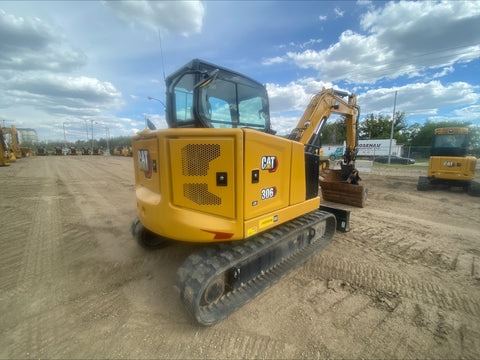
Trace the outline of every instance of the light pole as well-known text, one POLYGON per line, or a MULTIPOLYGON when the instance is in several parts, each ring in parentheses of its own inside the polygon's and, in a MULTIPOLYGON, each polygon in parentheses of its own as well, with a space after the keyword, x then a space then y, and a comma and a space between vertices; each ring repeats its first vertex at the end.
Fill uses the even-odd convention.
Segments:
POLYGON ((109 144, 109 129, 110 128, 106 127, 106 131, 107 145, 107 154, 110 155, 109 144))
POLYGON ((66 139, 65 126, 65 122, 63 122, 63 126, 64 138, 64 146, 66 149, 66 139))
POLYGON ((395 116, 395 112, 397 95, 397 91, 395 91, 394 105, 393 110, 392 119, 392 123, 390 139, 389 152, 388 161, 389 166, 391 162, 392 143, 394 130, 395 116))
MULTIPOLYGON (((151 100, 155 100, 159 102, 163 105, 164 109, 164 111, 166 110, 166 106, 164 102, 156 98, 149 96, 148 95, 148 99, 151 100)), ((148 124, 148 120, 146 116, 145 117, 145 128, 149 128, 154 131, 155 127, 150 121, 150 123, 152 127, 149 127, 148 124)))
MULTIPOLYGON (((94 135, 93 128, 94 120, 90 120, 91 122, 91 132, 92 140, 91 142, 92 146, 91 144, 92 148, 92 155, 93 157, 94 141, 94 135)), ((96 121, 95 124, 97 124, 96 121)))
POLYGON ((155 100, 161 103, 164 107, 165 109, 166 107, 167 106, 163 103, 164 102, 156 98, 149 96, 148 95, 148 99, 151 100, 155 100))
MULTIPOLYGON (((88 128, 87 121, 85 118, 84 120, 86 128, 86 132, 87 138, 86 138, 88 142, 88 128)), ((92 150, 93 152, 93 149, 92 150)))

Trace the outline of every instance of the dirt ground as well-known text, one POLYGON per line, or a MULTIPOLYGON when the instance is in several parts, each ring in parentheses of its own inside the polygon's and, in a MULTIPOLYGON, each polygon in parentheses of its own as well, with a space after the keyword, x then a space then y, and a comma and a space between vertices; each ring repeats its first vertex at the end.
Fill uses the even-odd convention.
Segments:
POLYGON ((130 224, 136 215, 132 158, 121 157, 50 156, 21 159, 9 167, 0 168, 0 358, 7 358, 280 358, 480 358, 480 199, 455 190, 445 191, 416 192, 418 175, 425 175, 426 169, 411 170, 374 167, 372 173, 362 175, 369 194, 366 209, 351 208, 351 232, 337 233, 329 246, 248 304, 213 327, 203 327, 196 324, 185 311, 173 286, 176 270, 193 250, 191 246, 179 244, 151 252, 140 249, 130 235, 130 224))

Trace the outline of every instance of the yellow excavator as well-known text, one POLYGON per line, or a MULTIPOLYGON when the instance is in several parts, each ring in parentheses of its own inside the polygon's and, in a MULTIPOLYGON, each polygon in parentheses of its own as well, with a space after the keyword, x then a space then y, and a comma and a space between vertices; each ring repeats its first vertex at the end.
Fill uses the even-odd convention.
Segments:
MULTIPOLYGON (((318 153, 322 128, 331 112, 344 113, 349 121, 349 132, 355 130, 359 111, 354 96, 327 89, 316 97, 288 139, 275 136, 270 126, 268 94, 264 86, 256 81, 236 72, 196 59, 188 63, 166 79, 167 94, 166 117, 169 129, 158 130, 148 121, 149 127, 132 137, 138 219, 132 223, 132 235, 144 248, 159 248, 173 241, 193 242, 208 244, 188 257, 178 270, 175 285, 185 306, 198 323, 211 326, 240 307, 330 243, 336 229, 348 230, 349 212, 338 209, 331 212, 320 209, 319 179, 320 163, 318 153)), ((348 185, 360 187, 358 175, 354 168, 356 132, 348 137, 350 147, 341 180, 353 179, 348 185)))
POLYGON ((0 166, 9 166, 10 162, 8 154, 8 147, 0 124, 0 166))
POLYGON ((9 149, 10 153, 14 155, 15 159, 19 159, 22 158, 22 152, 19 145, 18 131, 14 125, 12 125, 10 129, 3 129, 4 133, 10 134, 11 141, 10 142, 9 149))
POLYGON ((474 156, 467 156, 468 128, 453 127, 447 128, 439 128, 435 129, 430 155, 427 177, 423 176, 420 177, 417 185, 417 190, 424 191, 440 187, 463 187, 470 196, 480 196, 480 184, 474 180, 477 160, 474 156))
POLYGON ((358 135, 358 122, 360 110, 356 100, 356 95, 332 89, 323 89, 320 93, 314 96, 311 100, 297 126, 290 135, 290 139, 305 144, 306 148, 317 149, 321 149, 321 141, 322 129, 332 114, 341 114, 345 119, 347 131, 346 148, 340 170, 322 169, 320 176, 320 182, 323 199, 329 201, 351 205, 364 208, 367 196, 367 189, 359 183, 360 178, 358 172, 355 168, 355 162, 357 153, 358 135))

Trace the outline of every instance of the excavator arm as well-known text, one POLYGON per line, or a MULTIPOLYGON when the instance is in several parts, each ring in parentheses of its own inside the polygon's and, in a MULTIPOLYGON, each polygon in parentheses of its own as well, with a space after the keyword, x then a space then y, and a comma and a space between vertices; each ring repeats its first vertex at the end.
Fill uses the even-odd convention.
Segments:
POLYGON ((346 143, 347 147, 346 154, 347 164, 354 162, 356 157, 357 139, 357 126, 360 109, 356 102, 356 95, 332 89, 325 89, 313 97, 303 115, 295 128, 289 138, 307 145, 307 151, 311 152, 313 147, 318 147, 319 142, 323 128, 329 118, 333 114, 340 114, 346 117, 347 135, 346 143))
POLYGON ((357 127, 360 112, 360 108, 357 104, 356 95, 332 89, 323 89, 320 93, 316 94, 311 100, 295 129, 290 133, 290 139, 301 142, 306 146, 305 151, 310 153, 315 152, 321 147, 321 137, 324 126, 332 114, 339 114, 344 116, 346 120, 346 148, 344 156, 344 161, 340 170, 327 170, 322 173, 320 180, 323 198, 327 200, 361 207, 365 207, 366 193, 366 189, 359 185, 360 178, 358 172, 355 168, 355 163, 357 151, 358 135, 357 127))

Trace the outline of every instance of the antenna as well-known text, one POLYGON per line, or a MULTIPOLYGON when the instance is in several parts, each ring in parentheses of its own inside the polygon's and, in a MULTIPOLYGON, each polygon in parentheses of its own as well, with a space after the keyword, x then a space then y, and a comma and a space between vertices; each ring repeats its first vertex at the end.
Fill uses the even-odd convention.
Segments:
POLYGON ((160 29, 158 29, 158 35, 160 47, 161 60, 162 66, 163 77, 164 83, 166 79, 165 72, 165 66, 164 62, 163 49, 161 36, 160 29))

